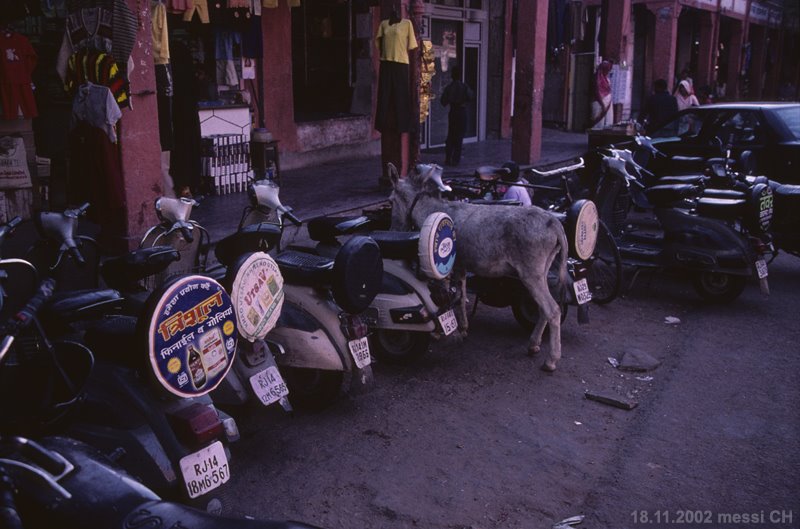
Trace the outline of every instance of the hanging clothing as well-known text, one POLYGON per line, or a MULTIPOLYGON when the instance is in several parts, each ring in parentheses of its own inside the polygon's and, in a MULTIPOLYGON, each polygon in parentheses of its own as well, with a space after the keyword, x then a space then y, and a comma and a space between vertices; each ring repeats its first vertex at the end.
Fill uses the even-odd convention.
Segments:
POLYGON ((113 44, 112 39, 112 13, 101 7, 84 8, 70 14, 65 23, 65 31, 56 63, 56 69, 63 81, 66 77, 67 64, 71 55, 77 51, 84 49, 90 49, 111 53, 113 44))
POLYGON ((259 16, 253 16, 247 30, 243 32, 241 37, 242 53, 242 57, 253 58, 259 59, 263 57, 263 43, 261 17, 259 16))
POLYGON ((152 43, 152 49, 154 64, 159 65, 163 65, 168 63, 170 58, 169 51, 167 14, 165 3, 158 1, 151 1, 151 21, 152 43))
POLYGON ((77 87, 87 82, 97 84, 109 88, 120 107, 126 107, 130 105, 128 82, 120 70, 117 63, 111 55, 93 50, 84 49, 77 52, 70 57, 65 82, 65 89, 73 95, 77 87))
POLYGON ((41 8, 43 16, 50 18, 65 18, 68 16, 68 12, 66 4, 66 0, 41 0, 41 8))
POLYGON ((177 14, 181 14, 188 10, 192 4, 191 5, 191 0, 168 0, 167 4, 167 8, 170 13, 177 14))
POLYGON ((31 75, 37 64, 37 56, 28 39, 24 36, 18 33, 3 31, 0 35, 0 102, 3 110, 2 117, 7 120, 16 119, 21 115, 26 118, 32 118, 38 115, 36 103, 33 92, 31 75))
POLYGON ((107 87, 94 84, 89 82, 80 86, 73 101, 71 129, 75 127, 79 121, 83 121, 94 127, 101 129, 107 134, 112 143, 117 143, 116 123, 123 116, 111 92, 107 87))
POLYGON ((189 7, 184 13, 183 20, 188 22, 191 21, 196 10, 201 23, 206 24, 210 23, 209 11, 207 3, 207 0, 188 0, 189 7))
POLYGON ((376 37, 376 44, 379 48, 381 61, 391 61, 405 64, 409 64, 409 60, 408 51, 418 47, 411 21, 407 19, 403 19, 392 25, 389 20, 383 20, 380 25, 376 37))

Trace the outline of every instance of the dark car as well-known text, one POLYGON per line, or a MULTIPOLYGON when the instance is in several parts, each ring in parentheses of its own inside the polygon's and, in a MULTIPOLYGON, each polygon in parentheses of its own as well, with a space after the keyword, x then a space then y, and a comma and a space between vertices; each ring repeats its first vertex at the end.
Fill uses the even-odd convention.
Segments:
MULTIPOLYGON (((755 174, 765 175, 772 180, 786 184, 800 184, 800 103, 732 103, 699 106, 683 110, 673 119, 652 133, 653 144, 661 151, 670 156, 711 158, 723 155, 727 147, 731 147, 732 158, 737 159, 743 150, 751 151, 755 174)), ((665 174, 669 166, 662 168, 661 174, 665 174)), ((676 163, 674 168, 676 172, 680 169, 676 163)))

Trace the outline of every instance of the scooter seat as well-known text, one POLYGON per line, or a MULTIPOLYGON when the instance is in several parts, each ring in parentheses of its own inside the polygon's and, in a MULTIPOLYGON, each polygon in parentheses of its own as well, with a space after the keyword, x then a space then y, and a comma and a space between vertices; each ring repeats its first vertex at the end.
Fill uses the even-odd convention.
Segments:
POLYGON ((372 221, 367 216, 360 216, 356 217, 319 217, 312 219, 307 222, 308 233, 311 240, 328 242, 339 236, 351 234, 364 230, 372 221))
POLYGON ((671 185, 682 184, 701 185, 706 178, 702 175, 671 175, 662 177, 657 181, 657 185, 671 185))
POLYGON ((702 216, 721 219, 731 219, 744 216, 746 212, 746 207, 747 201, 744 199, 711 198, 704 198, 697 200, 696 213, 702 216))
POLYGON ((332 276, 332 272, 334 264, 334 260, 329 258, 297 250, 286 250, 275 256, 275 260, 279 267, 284 279, 287 283, 311 286, 319 286, 331 284, 332 276))
POLYGON ((46 307, 42 309, 42 319, 56 321, 63 323, 94 319, 122 309, 123 299, 117 290, 109 289, 98 290, 93 288, 92 290, 63 291, 53 295, 46 307))
POLYGON ((96 357, 110 359, 128 366, 135 367, 141 364, 146 355, 143 349, 143 343, 138 340, 136 336, 137 318, 130 316, 116 316, 111 318, 107 318, 99 325, 94 326, 86 330, 83 341, 96 357))
POLYGON ((699 192, 699 187, 689 184, 673 184, 671 185, 660 185, 654 186, 645 190, 646 198, 655 206, 664 206, 672 204, 686 198, 696 196, 699 192))
POLYGON ((702 163, 706 162, 705 158, 697 156, 683 156, 677 155, 671 157, 670 160, 674 162, 683 164, 702 163))
POLYGON ((744 192, 731 189, 704 189, 701 198, 716 198, 725 199, 742 200, 746 200, 746 195, 744 192))
POLYGON ((389 259, 412 259, 417 257, 419 241, 419 232, 387 231, 374 231, 367 234, 370 237, 378 244, 382 257, 389 259))
POLYGON ((140 248, 122 256, 109 258, 102 263, 100 272, 107 284, 113 288, 123 291, 129 291, 136 290, 136 283, 144 278, 162 272, 172 263, 180 259, 180 253, 175 249, 169 246, 155 246, 147 248, 140 248))
POLYGON ((520 201, 512 199, 477 199, 469 201, 473 204, 490 205, 499 205, 518 206, 522 205, 520 201))
POLYGON ((226 266, 230 266, 237 258, 246 253, 271 250, 276 247, 281 239, 281 228, 275 224, 267 223, 258 223, 243 227, 233 234, 226 237, 218 242, 215 249, 215 255, 218 261, 226 266))

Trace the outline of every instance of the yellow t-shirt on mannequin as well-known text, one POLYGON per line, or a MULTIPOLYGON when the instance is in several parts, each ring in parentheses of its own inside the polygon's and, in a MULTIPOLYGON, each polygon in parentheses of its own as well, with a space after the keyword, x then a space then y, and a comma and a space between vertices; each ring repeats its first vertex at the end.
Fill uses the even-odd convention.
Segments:
POLYGON ((380 25, 376 37, 376 43, 379 49, 381 55, 379 60, 409 64, 409 58, 408 51, 418 47, 411 21, 407 19, 403 19, 395 24, 390 24, 388 20, 383 20, 380 25))

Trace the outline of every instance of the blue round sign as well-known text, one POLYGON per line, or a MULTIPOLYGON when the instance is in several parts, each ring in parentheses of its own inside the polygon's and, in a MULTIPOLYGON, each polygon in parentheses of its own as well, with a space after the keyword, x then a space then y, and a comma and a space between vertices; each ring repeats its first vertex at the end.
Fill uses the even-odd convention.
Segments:
POLYGON ((420 231, 419 251, 420 265, 424 273, 434 279, 445 279, 453 269, 456 257, 456 232, 452 218, 442 212, 432 213, 427 217, 420 231))
POLYGON ((226 375, 232 364, 236 349, 237 330, 236 317, 230 297, 219 283, 207 277, 199 276, 187 276, 170 285, 159 299, 151 316, 148 339, 150 361, 156 378, 165 389, 180 397, 193 397, 203 395, 213 390, 226 375))

